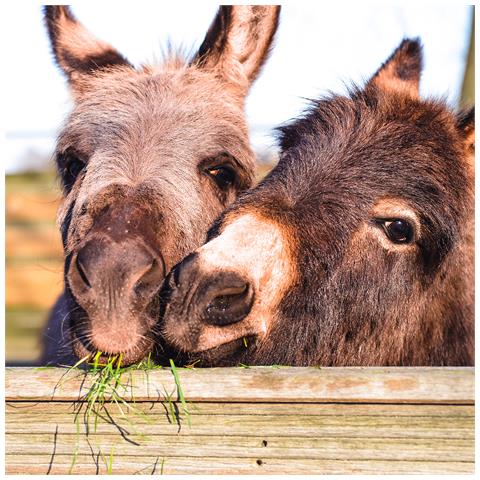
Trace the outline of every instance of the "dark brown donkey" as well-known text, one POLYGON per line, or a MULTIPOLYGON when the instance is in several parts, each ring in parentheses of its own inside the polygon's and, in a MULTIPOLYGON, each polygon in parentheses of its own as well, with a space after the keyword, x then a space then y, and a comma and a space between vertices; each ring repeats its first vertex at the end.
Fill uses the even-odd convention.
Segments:
POLYGON ((281 129, 281 162, 259 186, 244 195, 223 214, 211 233, 209 242, 183 261, 172 273, 167 283, 171 298, 165 313, 163 333, 168 342, 191 359, 201 358, 204 365, 274 364, 338 366, 355 365, 473 365, 474 294, 473 289, 473 156, 474 112, 453 113, 441 100, 419 99, 419 83, 422 61, 420 42, 405 40, 363 89, 353 88, 348 96, 335 96, 315 102, 305 116, 281 129))
POLYGON ((76 104, 58 139, 56 161, 63 187, 64 200, 58 216, 65 252, 65 292, 56 304, 45 335, 44 363, 67 362, 72 351, 81 358, 98 350, 110 355, 122 353, 125 364, 142 358, 152 346, 152 331, 158 317, 159 301, 155 293, 169 269, 204 242, 207 229, 224 208, 235 199, 238 193, 251 185, 254 174, 254 155, 250 147, 244 111, 245 98, 268 54, 277 27, 280 6, 221 6, 197 54, 190 61, 172 54, 161 64, 135 68, 109 45, 94 38, 75 18, 67 6, 46 6, 45 19, 56 61, 67 77, 76 104))

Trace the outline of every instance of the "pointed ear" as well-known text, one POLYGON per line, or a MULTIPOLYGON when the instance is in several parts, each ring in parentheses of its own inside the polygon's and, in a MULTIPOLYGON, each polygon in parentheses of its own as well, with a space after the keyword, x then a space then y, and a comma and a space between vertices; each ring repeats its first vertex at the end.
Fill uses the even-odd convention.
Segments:
POLYGON ((57 63, 67 77, 73 89, 77 87, 76 82, 83 76, 88 75, 100 69, 116 66, 132 66, 127 60, 110 45, 97 39, 76 20, 68 6, 62 5, 46 5, 44 9, 44 17, 50 40, 52 50, 57 63))
POLYGON ((473 106, 472 108, 461 111, 457 116, 457 127, 461 135, 464 140, 466 149, 470 154, 474 154, 475 142, 475 111, 473 106))
POLYGON ((397 92, 404 93, 413 98, 419 98, 419 84, 423 63, 422 47, 419 39, 404 39, 393 53, 374 75, 370 80, 367 85, 373 85, 382 90, 390 92, 397 92))
POLYGON ((194 60, 197 65, 205 69, 212 69, 220 76, 226 79, 229 83, 234 82, 244 87, 245 93, 258 75, 261 68, 268 56, 279 21, 280 6, 271 5, 234 5, 232 6, 221 6, 194 60))

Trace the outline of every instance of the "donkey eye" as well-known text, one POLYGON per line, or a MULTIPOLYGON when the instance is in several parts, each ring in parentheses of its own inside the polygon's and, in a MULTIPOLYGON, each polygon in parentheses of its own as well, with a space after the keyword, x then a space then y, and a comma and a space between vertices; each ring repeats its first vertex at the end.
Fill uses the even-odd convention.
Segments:
POLYGON ((65 169, 67 174, 73 179, 76 179, 77 177, 85 167, 85 163, 77 157, 70 155, 68 155, 66 159, 65 169))
POLYGON ((235 173, 230 167, 224 166, 215 166, 217 167, 212 167, 206 170, 207 172, 216 183, 220 189, 225 190, 230 187, 235 183, 235 173))
POLYGON ((414 231, 412 225, 407 221, 403 219, 393 219, 389 220, 382 220, 381 224, 386 234, 391 241, 395 243, 402 244, 408 243, 412 242, 414 235, 414 231))
POLYGON ((64 154, 59 154, 57 158, 57 162, 60 171, 62 175, 63 182, 66 189, 68 191, 72 188, 78 176, 85 168, 86 164, 83 160, 73 153, 69 152, 62 153, 64 154))

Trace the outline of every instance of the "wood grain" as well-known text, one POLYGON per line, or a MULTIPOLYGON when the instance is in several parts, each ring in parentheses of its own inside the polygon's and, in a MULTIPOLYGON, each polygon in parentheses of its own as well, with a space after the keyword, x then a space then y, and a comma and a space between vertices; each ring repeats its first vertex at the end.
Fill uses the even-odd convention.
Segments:
MULTIPOLYGON (((401 367, 392 368, 362 367, 338 368, 284 367, 280 368, 264 367, 245 368, 179 369, 179 375, 186 398, 192 401, 231 401, 325 402, 426 403, 445 403, 472 404, 474 400, 474 369, 466 367, 421 368, 401 367)), ((91 379, 83 373, 73 372, 63 376, 65 369, 51 369, 37 370, 33 376, 29 368, 8 368, 6 372, 6 400, 76 400, 87 393, 91 379)), ((123 377, 123 382, 128 382, 129 388, 124 392, 125 398, 138 401, 149 400, 163 400, 166 392, 176 392, 174 379, 169 368, 148 372, 136 371, 123 377)))
MULTIPOLYGON (((274 458, 270 459, 254 458, 217 457, 213 458, 183 457, 136 456, 119 458, 113 455, 112 474, 255 474, 259 475, 272 474, 450 474, 473 474, 474 466, 472 462, 404 461, 385 461, 373 459, 363 460, 321 460, 305 458, 274 458)), ((52 455, 37 455, 33 464, 25 455, 6 454, 6 474, 36 474, 40 472, 54 474, 67 474, 71 470, 72 455, 54 455, 55 462, 51 462, 52 455)), ((106 474, 110 452, 104 450, 100 456, 97 452, 87 456, 79 456, 72 469, 73 474, 106 474)))
POLYGON ((467 368, 257 368, 178 370, 190 413, 190 426, 174 393, 172 405, 166 401, 161 391, 176 392, 173 377, 169 369, 135 373, 131 380, 133 386, 125 392, 129 406, 106 402, 99 412, 95 428, 95 415, 85 416, 88 404, 78 400, 87 389, 91 378, 77 373, 66 379, 63 369, 40 369, 8 368, 6 372, 6 473, 11 474, 108 474, 110 461, 112 474, 176 474, 417 474, 474 473, 474 420, 473 369, 467 368), (178 414, 172 417, 171 406, 178 414))
MULTIPOLYGON (((146 456, 179 457, 184 456, 205 458, 209 457, 264 458, 299 458, 353 460, 367 460, 371 458, 394 461, 438 461, 440 457, 443 462, 454 461, 470 462, 474 454, 473 444, 470 440, 460 439, 451 439, 441 442, 435 439, 383 438, 360 438, 344 437, 332 438, 328 437, 306 438, 299 436, 268 436, 262 437, 231 436, 227 437, 210 435, 197 436, 193 439, 188 435, 171 436, 149 435, 139 446, 124 441, 117 435, 109 435, 91 438, 62 433, 57 436, 56 455, 71 455, 76 448, 79 455, 88 455, 94 447, 110 452, 113 447, 117 456, 146 456)), ((37 454, 51 454, 54 443, 54 433, 44 434, 6 435, 6 444, 9 454, 20 455, 32 450, 37 454)))

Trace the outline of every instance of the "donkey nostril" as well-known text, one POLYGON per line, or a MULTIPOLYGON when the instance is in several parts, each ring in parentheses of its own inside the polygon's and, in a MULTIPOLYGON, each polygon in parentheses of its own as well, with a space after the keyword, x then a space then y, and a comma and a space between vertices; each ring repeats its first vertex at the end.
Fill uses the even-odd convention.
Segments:
POLYGON ((216 296, 210 301, 205 310, 204 320, 208 323, 220 326, 227 325, 241 321, 248 314, 251 309, 253 301, 253 294, 247 283, 238 283, 235 285, 231 285, 223 288, 219 291, 215 292, 216 296))
POLYGON ((87 242, 78 252, 76 256, 75 263, 76 270, 83 284, 90 288, 95 285, 100 271, 105 269, 105 265, 103 261, 105 257, 105 254, 108 250, 108 246, 104 240, 93 239, 87 242))
POLYGON ((248 285, 246 284, 241 287, 236 287, 225 289, 222 294, 213 299, 214 300, 207 305, 207 310, 216 310, 224 312, 234 303, 239 300, 247 293, 248 285))
POLYGON ((77 255, 76 261, 75 261, 77 269, 78 272, 82 280, 88 288, 91 288, 91 285, 89 281, 84 267, 81 262, 80 255, 77 255))
POLYGON ((149 290, 151 287, 158 288, 165 275, 165 267, 163 261, 157 259, 153 259, 151 263, 150 268, 146 269, 145 273, 138 279, 135 285, 135 290, 139 295, 146 290, 149 290))

